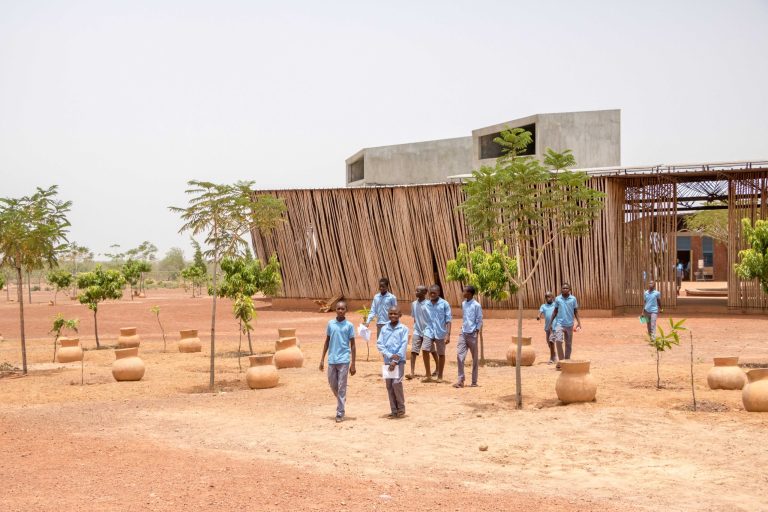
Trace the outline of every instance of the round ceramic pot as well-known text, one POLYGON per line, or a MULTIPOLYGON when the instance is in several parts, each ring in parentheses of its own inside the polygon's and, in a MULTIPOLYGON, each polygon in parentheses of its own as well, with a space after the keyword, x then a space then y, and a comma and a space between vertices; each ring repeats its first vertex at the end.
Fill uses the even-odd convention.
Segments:
POLYGON ((112 367, 112 374, 116 381, 136 381, 141 380, 145 372, 145 367, 144 363, 138 356, 138 347, 130 347, 132 348, 116 349, 115 352, 116 359, 112 367))
POLYGON ((297 341, 295 337, 291 337, 278 340, 275 345, 276 351, 274 358, 275 365, 278 369, 285 368, 299 368, 303 366, 304 357, 301 351, 296 345, 297 341))
MULTIPOLYGON (((523 337, 521 340, 522 349, 521 358, 521 366, 532 366, 536 357, 535 351, 531 344, 531 337, 523 337)), ((517 337, 512 337, 512 344, 510 345, 506 355, 508 361, 512 366, 516 366, 517 344, 517 337)))
POLYGON ((277 386, 279 379, 279 375, 277 369, 273 363, 273 354, 266 354, 264 355, 255 355, 249 356, 250 363, 250 367, 246 373, 246 379, 248 386, 252 389, 260 389, 271 388, 277 386))
POLYGON ((137 327, 128 327, 124 328, 120 328, 120 335, 118 339, 118 348, 126 348, 139 347, 140 343, 139 335, 138 337, 137 332, 137 327))
POLYGON ((564 360, 560 362, 561 368, 561 373, 556 382, 556 392, 559 400, 566 404, 580 402, 589 402, 595 399, 597 387, 597 383, 589 371, 590 367, 590 361, 578 360, 564 360))
POLYGON ((745 409, 750 412, 768 412, 768 368, 751 369, 747 373, 748 382, 744 387, 742 391, 742 398, 745 409))
POLYGON ((57 353, 57 359, 59 363, 69 363, 83 360, 83 351, 80 345, 79 338, 73 338, 63 337, 59 339, 60 347, 57 353))
POLYGON ((714 357, 714 365, 709 371, 707 375, 707 381, 710 389, 739 390, 743 388, 747 381, 746 373, 738 366, 738 357, 714 357))
POLYGON ((180 331, 180 340, 178 344, 178 351, 184 353, 201 352, 202 348, 201 342, 198 336, 198 331, 193 329, 180 331))

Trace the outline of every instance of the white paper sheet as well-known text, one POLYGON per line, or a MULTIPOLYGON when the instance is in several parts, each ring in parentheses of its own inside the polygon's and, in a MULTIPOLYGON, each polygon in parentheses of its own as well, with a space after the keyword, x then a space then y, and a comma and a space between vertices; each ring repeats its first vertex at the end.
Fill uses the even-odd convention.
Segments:
POLYGON ((371 332, 369 328, 368 328, 363 324, 359 324, 358 329, 358 335, 366 341, 370 341, 371 332))
POLYGON ((393 371, 389 371, 389 365, 385 364, 382 367, 382 379, 400 379, 400 365, 396 365, 393 371))

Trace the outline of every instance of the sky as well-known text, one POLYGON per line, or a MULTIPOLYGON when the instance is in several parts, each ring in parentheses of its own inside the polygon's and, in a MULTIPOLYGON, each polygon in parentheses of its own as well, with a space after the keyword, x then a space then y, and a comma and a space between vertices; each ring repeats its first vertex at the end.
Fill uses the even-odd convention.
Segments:
POLYGON ((362 148, 470 135, 472 129, 538 113, 621 108, 622 165, 768 159, 768 1, 469 1, 204 1, 182 0, 0 1, 0 197, 20 197, 57 183, 61 199, 73 201, 69 239, 102 255, 115 243, 125 250, 148 240, 158 246, 161 256, 171 247, 180 247, 191 258, 188 234, 178 234, 182 222, 167 206, 187 206, 186 182, 193 179, 227 183, 252 179, 257 189, 344 187, 346 158, 362 148))

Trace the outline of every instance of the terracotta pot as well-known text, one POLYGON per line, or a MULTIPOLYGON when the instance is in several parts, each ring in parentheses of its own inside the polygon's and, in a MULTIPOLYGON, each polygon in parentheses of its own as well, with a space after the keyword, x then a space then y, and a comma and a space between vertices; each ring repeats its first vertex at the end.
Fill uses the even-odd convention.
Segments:
POLYGON ((130 347, 132 348, 116 349, 115 352, 116 359, 112 367, 112 374, 116 381, 136 381, 141 380, 145 372, 145 367, 144 363, 138 356, 138 347, 130 347))
POLYGON ((566 404, 580 402, 589 402, 595 399, 597 387, 597 383, 589 371, 590 367, 590 361, 580 360, 564 360, 560 362, 561 368, 561 373, 556 382, 556 392, 560 401, 566 404))
POLYGON ((768 368, 751 369, 747 373, 748 382, 744 387, 742 393, 743 404, 746 410, 750 412, 768 412, 768 368))
POLYGON ((707 381, 710 389, 739 390, 743 388, 747 381, 746 373, 738 366, 738 357, 714 357, 714 365, 709 371, 707 375, 707 381))
MULTIPOLYGON (((536 357, 535 349, 531 345, 531 337, 523 337, 521 340, 522 347, 521 360, 521 366, 532 366, 536 357)), ((512 338, 512 342, 507 352, 506 356, 508 361, 512 366, 516 366, 517 342, 517 338, 516 336, 512 338)))
POLYGON ((288 338, 296 338, 296 346, 300 347, 301 345, 300 340, 296 336, 296 328, 278 328, 278 336, 280 340, 288 338))
POLYGON ((198 336, 198 331, 193 329, 181 330, 180 335, 181 340, 179 341, 178 346, 179 352, 186 353, 201 352, 202 348, 201 342, 198 336))
POLYGON ((249 356, 250 366, 246 374, 246 380, 250 389, 260 389, 271 388, 277 386, 279 379, 279 375, 277 369, 273 363, 274 356, 270 353, 265 355, 255 355, 249 356))
POLYGON ((128 327, 124 328, 120 328, 120 335, 118 339, 118 348, 124 348, 139 347, 140 343, 139 335, 138 337, 137 332, 137 327, 128 327))
POLYGON ((276 352, 274 356, 275 365, 278 369, 285 368, 299 368, 303 366, 304 357, 301 351, 296 345, 297 341, 295 337, 279 339, 275 344, 276 352))
POLYGON ((69 363, 83 360, 83 351, 80 345, 79 338, 75 338, 59 337, 60 347, 57 353, 57 359, 59 363, 69 363))

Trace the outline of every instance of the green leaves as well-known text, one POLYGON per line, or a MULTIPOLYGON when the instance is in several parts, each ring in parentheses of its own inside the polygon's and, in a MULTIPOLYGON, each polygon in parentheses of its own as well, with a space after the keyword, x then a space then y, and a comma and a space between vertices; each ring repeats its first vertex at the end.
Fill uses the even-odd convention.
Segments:
POLYGON ((67 288, 71 285, 74 280, 74 276, 68 271, 61 269, 56 269, 48 272, 46 279, 50 284, 52 284, 59 290, 67 288))
POLYGON ((98 311, 98 303, 105 300, 122 298, 124 288, 126 280, 122 273, 116 270, 105 270, 100 264, 91 272, 80 273, 77 277, 77 285, 81 292, 78 296, 79 302, 88 306, 92 311, 98 311))
POLYGON ((67 329, 78 333, 79 319, 76 318, 72 319, 68 319, 64 318, 63 314, 58 313, 53 322, 52 327, 49 333, 54 334, 57 338, 61 336, 62 330, 67 329))
POLYGON ((511 293, 516 293, 518 289, 517 280, 518 268, 516 260, 510 256, 508 247, 503 242, 497 242, 490 253, 478 247, 469 252, 466 244, 460 244, 455 259, 447 261, 447 279, 475 286, 480 294, 497 301, 508 299, 511 293))
POLYGON ((661 326, 657 326, 658 334, 654 337, 648 336, 649 345, 654 348, 658 352, 662 352, 671 349, 673 345, 679 345, 680 343, 679 331, 688 330, 684 325, 686 319, 683 319, 676 322, 670 318, 668 323, 670 324, 669 331, 665 332, 661 326))
POLYGON ((753 226, 750 220, 746 218, 742 220, 742 234, 750 248, 739 251, 738 256, 740 261, 733 266, 739 278, 745 280, 751 280, 758 279, 764 293, 768 293, 768 220, 757 220, 753 226))
POLYGON ((217 293, 218 297, 228 297, 234 299, 241 295, 251 297, 260 292, 268 296, 276 295, 282 283, 280 271, 280 265, 274 253, 265 266, 259 259, 235 258, 225 258, 221 263, 221 267, 224 277, 218 288, 217 293))

